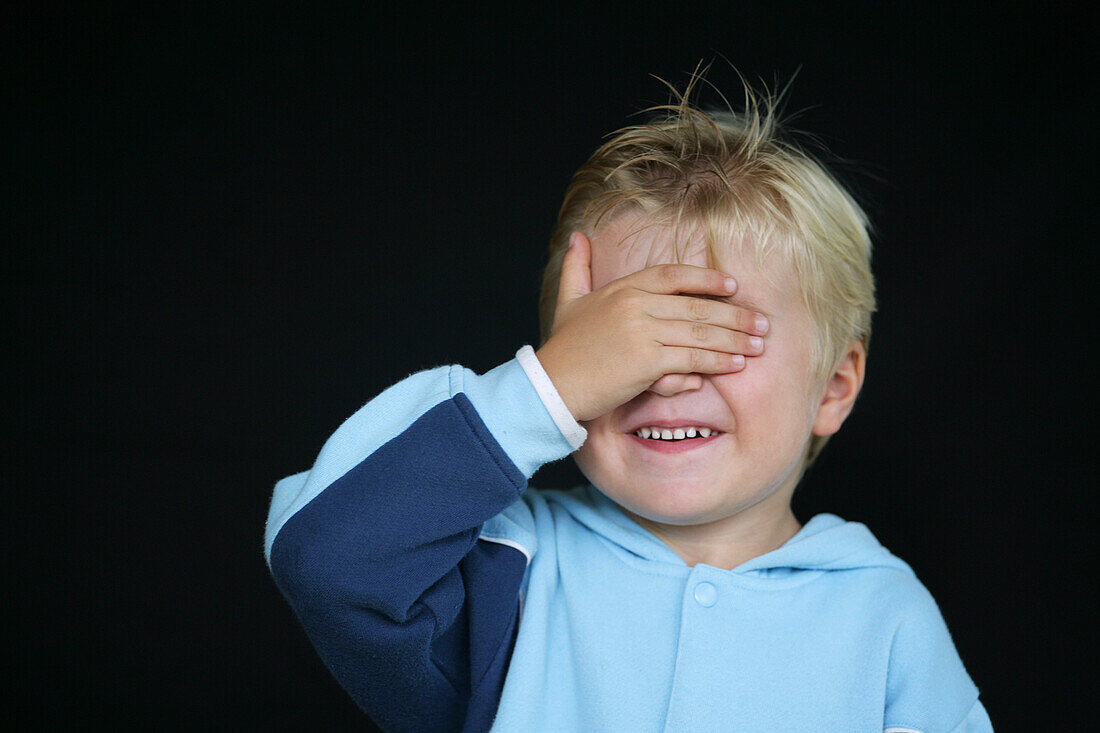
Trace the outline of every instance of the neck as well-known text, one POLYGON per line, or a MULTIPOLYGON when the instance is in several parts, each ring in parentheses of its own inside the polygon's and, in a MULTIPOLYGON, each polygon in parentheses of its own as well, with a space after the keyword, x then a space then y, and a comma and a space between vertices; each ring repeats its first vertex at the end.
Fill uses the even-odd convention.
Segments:
POLYGON ((689 567, 701 563, 729 571, 754 558, 779 548, 802 528, 787 503, 782 512, 752 517, 754 507, 730 517, 706 524, 685 526, 664 524, 627 512, 629 516, 660 539, 682 558, 689 567))

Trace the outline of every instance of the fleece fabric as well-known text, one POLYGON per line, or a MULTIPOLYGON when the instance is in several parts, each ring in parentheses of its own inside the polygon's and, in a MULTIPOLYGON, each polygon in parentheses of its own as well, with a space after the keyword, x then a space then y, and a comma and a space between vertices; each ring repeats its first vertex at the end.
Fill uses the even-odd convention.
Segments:
POLYGON ((906 564, 883 548, 865 526, 827 514, 815 516, 786 545, 731 570, 686 563, 591 485, 564 492, 527 489, 527 480, 541 464, 567 456, 576 446, 576 433, 562 425, 560 406, 541 397, 529 360, 513 360, 482 376, 454 365, 419 373, 388 389, 348 419, 328 440, 311 470, 282 480, 274 489, 264 546, 273 575, 327 666, 362 708, 386 731, 892 731, 991 731, 991 725, 933 599, 906 564))

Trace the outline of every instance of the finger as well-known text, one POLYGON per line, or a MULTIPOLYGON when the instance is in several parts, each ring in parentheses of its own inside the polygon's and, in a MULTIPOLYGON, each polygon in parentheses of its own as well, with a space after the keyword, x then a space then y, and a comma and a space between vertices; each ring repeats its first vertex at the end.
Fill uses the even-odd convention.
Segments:
POLYGON ((676 373, 717 374, 740 371, 745 367, 746 359, 744 355, 710 350, 694 347, 686 347, 670 346, 661 348, 661 355, 659 359, 660 367, 665 374, 676 373))
POLYGON ((766 316, 752 310, 717 300, 680 295, 654 295, 647 312, 653 317, 659 319, 709 323, 726 328, 758 335, 766 334, 770 325, 766 316))
POLYGON ((570 238, 570 246, 564 257, 560 276, 557 305, 559 306, 583 296, 591 292, 591 244, 587 237, 581 232, 574 232, 570 238))
POLYGON ((758 356, 764 352, 764 338, 723 327, 697 321, 693 322, 681 321, 663 321, 657 325, 653 337, 664 346, 696 348, 750 356, 758 356))
POLYGON ((700 389, 703 384, 703 377, 698 374, 666 374, 651 384, 647 390, 662 396, 670 397, 685 391, 692 391, 700 389))
POLYGON ((706 294, 721 296, 728 296, 736 292, 737 286, 736 282, 731 276, 714 269, 678 264, 665 264, 647 268, 628 276, 631 285, 652 293, 669 294, 685 293, 706 294))

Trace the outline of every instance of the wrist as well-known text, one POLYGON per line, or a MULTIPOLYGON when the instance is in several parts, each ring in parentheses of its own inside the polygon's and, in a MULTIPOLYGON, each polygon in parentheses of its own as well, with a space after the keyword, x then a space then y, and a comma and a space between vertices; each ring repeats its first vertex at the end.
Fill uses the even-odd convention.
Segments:
POLYGON ((546 409, 550 414, 561 433, 575 449, 583 443, 587 436, 587 432, 579 423, 575 407, 571 401, 567 401, 567 393, 562 393, 560 383, 546 368, 546 363, 543 359, 549 357, 550 363, 556 363, 553 356, 553 349, 546 353, 545 346, 536 352, 529 346, 524 346, 517 352, 516 357, 546 409))
POLYGON ((553 343, 549 341, 533 353, 533 354, 552 391, 556 394, 574 420, 579 420, 576 401, 568 380, 565 375, 567 371, 553 343))

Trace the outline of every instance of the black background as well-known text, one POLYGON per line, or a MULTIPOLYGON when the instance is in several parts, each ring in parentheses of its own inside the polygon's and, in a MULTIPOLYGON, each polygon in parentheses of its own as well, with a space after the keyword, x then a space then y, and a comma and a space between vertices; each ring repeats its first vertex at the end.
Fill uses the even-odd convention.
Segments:
MULTIPOLYGON (((414 7, 390 10, 189 5, 187 10, 151 10, 135 3, 93 7, 56 4, 6 15, 3 67, 8 110, 5 240, 10 353, 8 465, 13 468, 6 525, 11 714, 52 724, 92 721, 171 727, 347 730, 371 728, 320 662, 267 574, 261 537, 271 488, 278 478, 308 468, 328 433, 370 397, 414 370, 449 362, 487 370, 537 338, 536 294, 546 243, 568 177, 602 138, 668 95, 651 73, 682 86, 697 61, 715 61, 709 80, 737 100, 736 68, 754 83, 792 84, 785 109, 829 147, 877 225, 875 264, 880 300, 866 386, 856 410, 795 496, 800 520, 825 510, 868 524, 884 544, 911 564, 936 598, 998 730, 1066 730, 1091 693, 1090 675, 1070 672, 1093 648, 1082 594, 1096 583, 1090 560, 1093 478, 1084 471, 1095 411, 1085 275, 1094 269, 1095 86, 1084 79, 1087 23, 1068 10, 927 10, 916 4, 667 4, 513 10, 414 7)), ((579 478, 570 464, 544 468, 535 484, 559 485, 579 478)))

